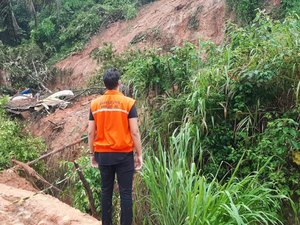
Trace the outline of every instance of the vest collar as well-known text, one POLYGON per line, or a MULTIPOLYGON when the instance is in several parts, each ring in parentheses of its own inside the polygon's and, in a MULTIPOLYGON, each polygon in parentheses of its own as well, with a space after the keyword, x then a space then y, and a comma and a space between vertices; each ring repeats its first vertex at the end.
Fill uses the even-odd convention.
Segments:
POLYGON ((108 90, 103 94, 106 95, 124 95, 122 93, 116 90, 108 90))

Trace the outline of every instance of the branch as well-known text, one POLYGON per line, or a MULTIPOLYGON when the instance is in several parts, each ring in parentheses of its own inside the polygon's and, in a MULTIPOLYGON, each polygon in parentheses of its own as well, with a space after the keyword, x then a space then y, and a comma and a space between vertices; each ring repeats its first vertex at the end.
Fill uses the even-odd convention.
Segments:
POLYGON ((39 76, 38 77, 38 73, 33 60, 32 61, 32 62, 36 75, 37 78, 33 78, 35 77, 29 75, 31 78, 37 82, 38 82, 39 85, 41 85, 41 87, 45 90, 50 93, 51 93, 53 92, 46 87, 45 86, 43 83, 38 80, 39 76))
POLYGON ((68 145, 58 149, 45 154, 36 159, 32 161, 27 163, 27 165, 31 165, 42 159, 49 157, 49 156, 64 150, 65 149, 77 144, 87 139, 87 137, 83 137, 85 138, 82 138, 79 140, 68 145))
POLYGON ((50 187, 52 187, 57 191, 61 192, 63 190, 61 190, 52 184, 50 183, 46 180, 38 173, 32 168, 27 164, 16 160, 14 159, 13 158, 12 162, 17 165, 17 168, 21 168, 24 172, 28 174, 29 176, 34 177, 38 180, 47 185, 50 187))
POLYGON ((91 188, 90 188, 89 184, 85 178, 77 162, 75 161, 73 162, 79 177, 85 189, 86 193, 87 194, 91 209, 92 213, 92 215, 96 218, 97 218, 97 214, 94 200, 91 188))

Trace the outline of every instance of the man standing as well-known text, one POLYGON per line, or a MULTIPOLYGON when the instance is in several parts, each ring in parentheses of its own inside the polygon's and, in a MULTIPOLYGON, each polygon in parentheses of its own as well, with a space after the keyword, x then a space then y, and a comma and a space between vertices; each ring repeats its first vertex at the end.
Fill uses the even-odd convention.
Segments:
POLYGON ((116 173, 121 199, 121 225, 131 225, 133 216, 132 207, 132 187, 134 170, 140 170, 143 164, 141 140, 138 125, 137 117, 138 117, 134 99, 125 96, 119 91, 120 85, 120 73, 115 69, 108 69, 104 75, 103 80, 107 90, 102 96, 92 101, 89 122, 89 147, 94 160, 98 163, 101 176, 101 184, 102 196, 101 200, 102 212, 102 225, 112 225, 112 198, 115 176, 116 173), (135 148, 135 163, 133 152, 135 148))

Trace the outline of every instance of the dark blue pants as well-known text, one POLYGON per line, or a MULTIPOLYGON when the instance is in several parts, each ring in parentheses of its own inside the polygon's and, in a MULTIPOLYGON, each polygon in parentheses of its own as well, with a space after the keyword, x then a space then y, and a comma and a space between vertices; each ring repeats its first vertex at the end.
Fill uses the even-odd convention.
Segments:
POLYGON ((112 225, 112 197, 114 185, 115 175, 116 173, 119 187, 120 194, 121 200, 121 225, 131 225, 132 223, 133 212, 132 211, 132 188, 134 169, 134 162, 133 155, 129 156, 131 157, 127 157, 119 163, 114 165, 100 165, 99 167, 101 175, 101 187, 102 191, 101 195, 102 217, 102 225, 112 225))

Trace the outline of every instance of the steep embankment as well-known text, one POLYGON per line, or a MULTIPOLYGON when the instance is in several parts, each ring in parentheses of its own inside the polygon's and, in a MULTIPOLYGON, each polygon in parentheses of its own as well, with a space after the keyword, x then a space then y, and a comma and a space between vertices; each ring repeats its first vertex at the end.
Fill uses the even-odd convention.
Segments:
MULTIPOLYGON (((211 40, 218 44, 222 42, 224 36, 225 8, 224 0, 161 0, 148 5, 142 8, 135 19, 128 21, 120 21, 110 25, 107 29, 103 30, 93 37, 82 51, 68 57, 55 65, 61 70, 70 72, 68 76, 63 76, 57 79, 54 88, 69 89, 83 87, 99 66, 96 61, 92 59, 91 54, 94 49, 101 48, 105 42, 111 42, 117 51, 121 52, 130 47, 135 48, 161 47, 166 50, 175 45, 180 45, 185 41, 189 41, 196 42, 200 39, 205 40, 211 40)), ((0 212, 0 220, 7 224, 97 224, 97 221, 70 208, 68 206, 49 196, 38 194, 25 201, 17 202, 22 198, 32 196, 33 192, 18 189, 14 187, 10 187, 0 184, 0 212)), ((53 113, 40 119, 36 119, 30 122, 27 127, 35 136, 40 136, 45 140, 48 147, 48 151, 57 149, 79 140, 80 140, 87 130, 89 104, 93 96, 82 98, 64 110, 58 109, 53 113)), ((72 149, 68 149, 62 153, 63 155, 74 152, 78 153, 81 148, 81 142, 72 149)), ((61 154, 56 154, 55 157, 62 159, 61 154)))
MULTIPOLYGON (((106 42, 111 42, 118 52, 124 51, 129 47, 141 48, 152 47, 161 47, 165 48, 181 44, 185 41, 189 41, 196 42, 200 39, 206 40, 209 39, 217 43, 221 43, 224 37, 225 13, 225 4, 223 0, 161 0, 145 6, 138 14, 136 18, 130 21, 120 21, 113 24, 92 38, 83 51, 70 56, 57 64, 57 67, 64 71, 68 70, 73 72, 72 73, 57 80, 56 88, 79 88, 85 85, 88 80, 98 68, 96 61, 92 59, 90 55, 93 50, 99 48, 106 42)), ((90 101, 94 97, 84 97, 64 110, 57 109, 55 113, 49 115, 39 120, 33 122, 28 126, 35 136, 39 136, 45 139, 49 150, 54 150, 77 141, 87 132, 87 122, 90 101)), ((80 144, 66 152, 75 151, 80 148, 80 144)))
POLYGON ((96 61, 92 59, 91 54, 94 49, 101 48, 105 42, 111 42, 116 50, 116 51, 121 52, 129 48, 138 48, 161 47, 167 50, 176 45, 180 45, 185 41, 197 42, 199 39, 204 40, 211 40, 219 45, 222 41, 224 36, 225 12, 225 0, 159 0, 142 8, 135 19, 128 21, 120 21, 112 24, 106 29, 95 35, 82 51, 72 55, 57 64, 57 68, 68 73, 68 75, 59 78, 56 82, 56 87, 61 88, 80 87, 84 86, 93 73, 97 70, 98 66, 96 61))

